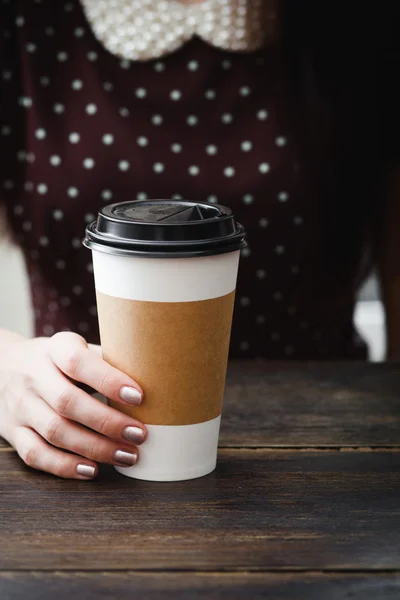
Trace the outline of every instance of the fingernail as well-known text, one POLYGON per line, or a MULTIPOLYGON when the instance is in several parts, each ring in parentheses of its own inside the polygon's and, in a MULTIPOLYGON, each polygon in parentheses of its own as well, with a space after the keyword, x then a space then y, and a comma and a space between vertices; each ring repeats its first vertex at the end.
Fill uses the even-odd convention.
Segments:
POLYGON ((129 387, 127 386, 123 386, 120 391, 120 398, 130 404, 135 405, 139 405, 142 401, 142 393, 138 390, 135 388, 129 387))
POLYGON ((114 457, 117 462, 125 464, 132 466, 136 463, 137 459, 137 454, 135 453, 130 453, 126 451, 121 450, 117 450, 114 454, 114 457))
POLYGON ((94 477, 96 471, 94 467, 92 466, 87 465, 83 464, 79 464, 77 467, 77 473, 80 475, 87 477, 94 477))
POLYGON ((129 441, 135 443, 135 444, 139 444, 143 443, 144 439, 144 431, 139 427, 131 426, 129 426, 124 429, 123 433, 123 437, 129 441))

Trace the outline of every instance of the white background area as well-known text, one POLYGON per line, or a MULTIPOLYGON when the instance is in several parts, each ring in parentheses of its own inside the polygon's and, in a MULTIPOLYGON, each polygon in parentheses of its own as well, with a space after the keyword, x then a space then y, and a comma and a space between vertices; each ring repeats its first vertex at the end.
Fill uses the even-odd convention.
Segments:
MULTIPOLYGON (((28 282, 26 277, 24 261, 20 250, 3 241, 0 245, 0 327, 6 328, 31 337, 33 331, 28 282)), ((361 335, 368 342, 370 360, 377 362, 384 360, 385 350, 384 315, 382 305, 379 299, 379 292, 375 280, 371 279, 362 290, 355 311, 355 323, 361 335)))

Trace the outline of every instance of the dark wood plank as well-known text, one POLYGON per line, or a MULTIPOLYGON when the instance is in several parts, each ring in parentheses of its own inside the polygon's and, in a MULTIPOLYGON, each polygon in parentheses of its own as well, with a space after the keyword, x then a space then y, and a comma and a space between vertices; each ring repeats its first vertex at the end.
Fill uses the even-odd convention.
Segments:
POLYGON ((0 452, 0 569, 18 570, 27 569, 83 570, 88 569, 272 569, 289 568, 314 569, 400 569, 400 452, 388 451, 373 452, 246 450, 225 449, 221 451, 218 469, 208 477, 186 482, 158 483, 134 481, 117 474, 112 468, 105 468, 96 482, 65 481, 24 468, 13 452, 0 452))
POLYGON ((232 364, 228 374, 228 382, 221 429, 220 446, 268 447, 281 446, 285 447, 382 446, 400 446, 400 364, 332 363, 270 363, 250 361, 232 364))
POLYGON ((230 364, 220 442, 221 447, 280 447, 387 446, 400 447, 400 364, 330 363, 272 363, 248 361, 230 364))
POLYGON ((225 600, 255 600, 263 598, 286 600, 341 600, 347 598, 354 600, 397 600, 400 596, 400 575, 394 574, 367 575, 363 574, 313 574, 199 573, 109 573, 18 573, 0 573, 0 597, 4 600, 20 600, 24 598, 31 600, 69 600, 73 597, 88 600, 145 598, 145 600, 163 600, 167 598, 175 600, 208 600, 212 599, 225 600))

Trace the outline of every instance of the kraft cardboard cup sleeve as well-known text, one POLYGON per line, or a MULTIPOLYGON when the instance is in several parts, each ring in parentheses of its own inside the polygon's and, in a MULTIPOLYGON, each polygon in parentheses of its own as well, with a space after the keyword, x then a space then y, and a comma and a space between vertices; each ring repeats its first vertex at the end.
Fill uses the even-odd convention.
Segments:
POLYGON ((126 202, 103 207, 96 221, 87 227, 84 245, 92 249, 101 341, 104 359, 139 382, 146 394, 141 407, 130 407, 110 401, 111 406, 144 422, 148 431, 148 438, 140 448, 138 463, 132 467, 115 467, 119 472, 133 478, 156 481, 169 481, 196 478, 210 473, 216 467, 217 449, 240 250, 245 246, 245 232, 227 207, 184 201, 155 200, 126 202))

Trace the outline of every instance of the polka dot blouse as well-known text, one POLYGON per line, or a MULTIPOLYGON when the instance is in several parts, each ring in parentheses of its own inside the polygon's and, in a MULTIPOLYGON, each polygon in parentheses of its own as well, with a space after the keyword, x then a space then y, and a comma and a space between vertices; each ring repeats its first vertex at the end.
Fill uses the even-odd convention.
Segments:
POLYGON ((229 205, 248 232, 249 247, 242 251, 230 356, 281 358, 353 358, 365 356, 365 349, 355 334, 352 323, 355 272, 347 281, 323 280, 316 261, 321 248, 321 225, 312 174, 303 159, 292 129, 279 47, 271 45, 253 52, 241 53, 218 49, 196 37, 165 58, 143 61, 122 60, 105 49, 95 36, 78 1, 26 0, 0 3, 0 95, 1 99, 0 156, 1 200, 6 206, 8 221, 26 259, 31 286, 37 335, 49 336, 60 330, 74 330, 93 342, 99 342, 91 256, 80 244, 86 224, 94 220, 99 207, 111 202, 151 198, 182 198, 229 205))

